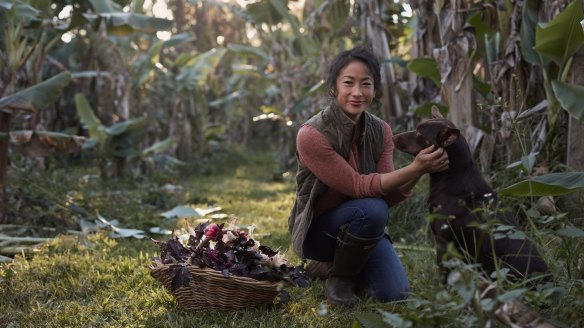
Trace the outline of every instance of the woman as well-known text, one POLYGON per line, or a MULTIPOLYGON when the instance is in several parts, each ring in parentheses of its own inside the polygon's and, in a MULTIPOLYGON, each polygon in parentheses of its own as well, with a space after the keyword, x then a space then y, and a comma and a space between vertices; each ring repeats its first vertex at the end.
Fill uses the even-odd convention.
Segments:
POLYGON ((359 301, 355 291, 361 287, 369 296, 382 301, 405 299, 409 290, 409 284, 403 267, 389 239, 384 233, 389 217, 389 208, 408 197, 416 182, 423 174, 445 170, 449 166, 445 150, 429 147, 423 151, 407 166, 394 171, 392 132, 388 124, 367 111, 372 102, 381 97, 380 68, 379 62, 373 54, 365 48, 357 47, 338 54, 331 63, 328 71, 327 84, 331 98, 330 105, 303 124, 297 135, 297 155, 298 163, 296 200, 289 219, 289 230, 292 236, 294 250, 300 258, 313 260, 309 266, 323 262, 331 267, 325 285, 325 296, 330 303, 350 306, 359 301))

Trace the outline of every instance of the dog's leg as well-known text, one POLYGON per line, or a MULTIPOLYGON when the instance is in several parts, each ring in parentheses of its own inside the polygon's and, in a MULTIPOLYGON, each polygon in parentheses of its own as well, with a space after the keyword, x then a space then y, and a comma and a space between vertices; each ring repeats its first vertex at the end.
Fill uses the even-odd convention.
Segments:
POLYGON ((442 282, 446 284, 448 276, 448 271, 445 267, 443 263, 447 249, 447 241, 440 237, 435 235, 436 255, 436 259, 435 257, 436 264, 438 267, 439 274, 441 278, 442 282))
POLYGON ((444 220, 439 220, 437 219, 431 223, 431 228, 435 241, 436 255, 435 259, 442 282, 446 284, 448 276, 449 270, 445 267, 443 263, 446 259, 448 243, 453 240, 452 232, 449 227, 444 229, 445 224, 444 220))

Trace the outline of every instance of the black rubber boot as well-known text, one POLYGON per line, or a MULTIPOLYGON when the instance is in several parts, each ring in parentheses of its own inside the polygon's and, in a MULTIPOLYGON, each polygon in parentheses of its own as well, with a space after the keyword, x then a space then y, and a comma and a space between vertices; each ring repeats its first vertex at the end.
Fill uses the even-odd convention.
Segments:
POLYGON ((325 295, 329 303, 337 305, 352 306, 357 303, 359 299, 355 293, 356 278, 363 268, 377 243, 383 236, 383 234, 375 238, 363 238, 357 237, 348 232, 344 226, 341 230, 337 239, 337 246, 335 252, 332 269, 330 275, 325 284, 325 295))

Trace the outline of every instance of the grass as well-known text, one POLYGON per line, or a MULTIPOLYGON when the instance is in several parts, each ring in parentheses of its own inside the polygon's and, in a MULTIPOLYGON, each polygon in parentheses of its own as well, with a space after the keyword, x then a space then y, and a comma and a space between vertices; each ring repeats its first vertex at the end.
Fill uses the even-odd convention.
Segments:
MULTIPOLYGON (((105 231, 87 235, 60 235, 33 256, 16 256, 14 262, 0 266, 0 325, 10 327, 297 327, 359 327, 355 320, 369 318, 379 324, 379 311, 385 315, 385 321, 405 326, 409 323, 424 326, 479 326, 482 311, 465 302, 463 292, 469 285, 446 291, 438 280, 433 262, 432 244, 424 218, 426 180, 422 180, 412 198, 393 209, 390 230, 396 244, 418 245, 422 248, 398 248, 411 283, 413 295, 408 302, 382 304, 367 300, 351 309, 328 306, 323 314, 323 283, 315 280, 309 288, 287 288, 293 298, 288 304, 234 313, 223 313, 216 311, 188 312, 181 309, 159 283, 150 276, 147 267, 152 257, 158 255, 158 248, 148 239, 110 239, 105 231)), ((159 214, 178 205, 219 206, 242 226, 257 225, 256 232, 262 234, 261 243, 281 250, 294 264, 300 262, 290 249, 290 238, 287 231, 288 213, 294 201, 294 180, 290 175, 281 181, 272 181, 273 164, 270 157, 265 154, 217 157, 205 174, 163 174, 146 177, 135 174, 117 181, 102 182, 92 167, 65 166, 42 172, 31 167, 11 172, 9 194, 13 195, 7 211, 20 219, 18 223, 30 226, 55 227, 58 231, 76 227, 79 219, 94 220, 97 213, 109 219, 118 219, 122 227, 146 230, 154 226, 173 228, 184 227, 184 221, 163 219, 159 214), (163 187, 166 183, 183 186, 182 192, 172 193, 163 187)), ((558 288, 527 295, 546 317, 575 326, 583 323, 582 277, 565 278, 564 265, 556 265, 555 272, 559 278, 558 288)), ((568 248, 583 247, 580 240, 569 239, 568 248)), ((546 254, 563 255, 556 250, 546 250, 546 254)), ((572 253, 567 260, 577 261, 572 253)))

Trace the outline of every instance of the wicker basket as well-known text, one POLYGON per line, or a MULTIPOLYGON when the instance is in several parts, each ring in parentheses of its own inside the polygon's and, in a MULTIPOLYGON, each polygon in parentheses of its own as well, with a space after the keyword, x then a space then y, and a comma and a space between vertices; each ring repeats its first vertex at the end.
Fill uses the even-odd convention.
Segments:
POLYGON ((226 277, 219 271, 208 268, 200 268, 193 266, 187 267, 191 275, 191 279, 188 287, 180 287, 173 291, 171 290, 172 276, 168 273, 169 265, 159 265, 150 269, 150 274, 164 285, 167 290, 173 295, 179 305, 188 310, 222 310, 233 311, 254 308, 265 305, 272 304, 279 291, 283 286, 283 282, 273 282, 259 281, 251 278, 235 276, 226 277))

